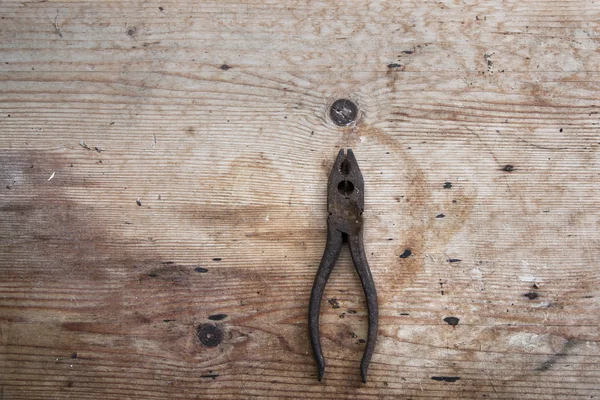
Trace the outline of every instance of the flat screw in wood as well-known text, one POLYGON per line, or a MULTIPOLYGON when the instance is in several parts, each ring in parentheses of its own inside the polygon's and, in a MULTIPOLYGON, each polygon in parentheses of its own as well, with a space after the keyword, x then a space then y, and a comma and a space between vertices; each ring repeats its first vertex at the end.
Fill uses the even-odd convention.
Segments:
POLYGON ((335 101, 332 105, 330 109, 330 116, 332 120, 336 125, 341 126, 347 126, 354 122, 357 116, 358 110, 356 104, 350 100, 346 99, 340 99, 335 101))

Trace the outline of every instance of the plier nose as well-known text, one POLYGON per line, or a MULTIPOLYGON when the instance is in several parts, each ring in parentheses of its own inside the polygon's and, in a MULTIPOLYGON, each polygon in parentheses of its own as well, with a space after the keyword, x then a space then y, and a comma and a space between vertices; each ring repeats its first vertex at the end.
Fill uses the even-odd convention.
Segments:
POLYGON ((361 363, 361 371, 362 381, 366 384, 368 367, 375 347, 378 325, 378 306, 375 285, 367 261, 363 243, 364 181, 354 154, 350 148, 345 155, 343 148, 338 154, 329 176, 328 189, 328 198, 327 243, 313 285, 309 306, 309 330, 312 348, 318 367, 318 378, 320 382, 323 378, 325 366, 319 334, 319 317, 321 302, 325 286, 338 257, 343 243, 347 241, 354 264, 360 278, 364 293, 367 299, 368 317, 368 336, 365 350, 361 363))

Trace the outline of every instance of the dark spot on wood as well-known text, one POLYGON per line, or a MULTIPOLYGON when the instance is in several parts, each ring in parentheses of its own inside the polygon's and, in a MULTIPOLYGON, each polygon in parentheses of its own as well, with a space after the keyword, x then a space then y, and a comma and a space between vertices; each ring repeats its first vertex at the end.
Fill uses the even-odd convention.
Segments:
POLYGON ((515 170, 514 166, 509 164, 506 165, 501 169, 506 172, 511 172, 515 170))
POLYGON ((405 316, 409 316, 409 313, 401 313, 398 315, 405 316))
POLYGON ((226 318, 227 318, 227 314, 213 314, 215 315, 210 315, 208 318, 209 320, 218 321, 222 320, 226 318))
POLYGON ((222 258, 215 257, 217 258, 213 258, 212 260, 218 262, 222 260, 222 258))
POLYGON ((435 217, 438 218, 444 218, 445 216, 446 215, 442 213, 440 214, 439 214, 435 217))
POLYGON ((147 275, 150 277, 155 278, 159 276, 157 273, 151 273, 147 275))
POLYGON ((452 259, 448 259, 447 262, 452 263, 460 262, 462 261, 461 259, 451 258, 452 259))
POLYGON ((200 267, 196 267, 194 270, 195 272, 200 273, 204 273, 208 272, 208 269, 200 267))
POLYGON ((355 338, 358 336, 353 332, 351 332, 350 335, 351 338, 355 338))
POLYGON ((535 282, 532 286, 533 289, 539 289, 539 287, 535 282))
POLYGON ((127 30, 127 35, 132 36, 136 33, 137 29, 134 27, 131 28, 127 30))
POLYGON ((356 310, 350 309, 346 311, 349 313, 347 314, 356 314, 357 312, 356 310))
POLYGON ((391 63, 386 66, 390 69, 403 67, 402 66, 402 65, 397 63, 391 63))
POLYGON ((221 329, 216 326, 212 324, 202 324, 197 327, 196 334, 198 338, 202 345, 206 347, 214 347, 218 346, 221 342, 223 338, 223 333, 221 329))
POLYGON ((443 186, 444 189, 449 189, 453 187, 451 186, 453 186, 451 182, 445 182, 443 186))
POLYGON ((172 265, 176 263, 172 261, 171 261, 166 261, 161 263, 164 265, 172 265))
POLYGON ((412 253, 410 249, 405 249, 404 251, 399 257, 403 259, 408 258, 412 253))
POLYGON ((226 64, 224 64, 220 66, 220 69, 224 71, 229 70, 231 67, 226 64))
POLYGON ((148 324, 152 322, 152 319, 149 317, 138 312, 135 312, 134 315, 137 320, 144 324, 148 324))
POLYGON ((447 317, 442 320, 447 323, 447 324, 451 326, 455 326, 458 325, 459 321, 459 318, 451 316, 447 317))
POLYGON ((159 11, 162 11, 160 12, 164 11, 164 8, 163 7, 158 7, 159 11))
POLYGON ((530 292, 525 294, 523 295, 531 300, 535 300, 534 299, 538 298, 538 294, 534 292, 530 292))
POLYGON ((412 54, 415 52, 411 51, 405 50, 407 51, 402 51, 402 53, 407 54, 412 54))
POLYGON ((77 352, 73 352, 71 355, 71 356, 72 359, 76 359, 78 357, 78 353, 77 352))
POLYGON ((447 382, 455 382, 460 379, 460 377, 456 377, 440 376, 432 376, 431 379, 436 381, 447 382))
POLYGON ((340 308, 340 306, 338 300, 336 298, 332 298, 328 300, 329 304, 333 307, 332 308, 336 309, 340 308))
POLYGON ((136 203, 138 206, 142 206, 142 204, 140 200, 138 199, 136 199, 136 203))
POLYGON ((340 314, 339 317, 341 319, 345 318, 345 313, 344 312, 340 314))
POLYGON ((561 134, 563 132, 563 128, 560 128, 559 132, 560 130, 561 134))
POLYGON ((202 378, 212 378, 213 380, 217 380, 215 379, 221 375, 218 374, 207 374, 199 376, 202 378))
POLYGON ((163 322, 166 323, 173 322, 177 320, 169 319, 164 319, 163 322))
POLYGON ((364 344, 362 343, 366 343, 366 340, 364 339, 358 339, 357 343, 364 344))
POLYGON ((70 388, 73 387, 74 383, 71 381, 67 381, 66 386, 66 387, 70 388))
POLYGON ((548 370, 552 368, 554 364, 558 362, 562 358, 566 357, 571 349, 574 347, 577 342, 574 340, 568 340, 563 346, 561 350, 542 363, 539 367, 535 368, 535 371, 543 372, 548 370))

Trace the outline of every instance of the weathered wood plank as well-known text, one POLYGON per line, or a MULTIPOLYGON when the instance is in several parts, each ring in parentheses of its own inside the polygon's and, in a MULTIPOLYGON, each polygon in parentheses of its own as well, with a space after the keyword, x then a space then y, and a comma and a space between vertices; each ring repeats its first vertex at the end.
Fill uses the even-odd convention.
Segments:
POLYGON ((600 106, 599 3, 592 1, 469 1, 420 2, 230 2, 122 1, 0 2, 0 398, 212 398, 393 398, 588 399, 600 396, 599 344, 600 106), (307 335, 306 317, 309 292, 325 241, 325 197, 327 173, 339 148, 354 148, 366 181, 366 247, 379 294, 381 318, 379 340, 366 386, 360 383, 358 368, 366 332, 366 308, 347 250, 343 252, 326 291, 322 319, 323 346, 327 363, 326 381, 319 385, 307 335), (362 116, 354 128, 339 129, 327 118, 328 105, 341 96, 356 100, 362 116), (448 316, 460 318, 455 327, 443 320, 448 316), (412 256, 399 258, 409 248, 412 256))

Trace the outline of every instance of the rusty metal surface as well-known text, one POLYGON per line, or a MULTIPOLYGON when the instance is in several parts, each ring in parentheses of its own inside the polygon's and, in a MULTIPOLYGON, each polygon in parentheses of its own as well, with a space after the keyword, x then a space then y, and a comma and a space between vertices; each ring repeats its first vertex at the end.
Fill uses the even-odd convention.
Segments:
POLYGON ((341 126, 347 126, 354 122, 358 114, 358 109, 355 103, 350 100, 346 99, 339 99, 334 102, 330 108, 330 116, 332 120, 336 125, 341 126))
POLYGON ((315 278, 311 294, 309 308, 309 330, 312 348, 317 364, 319 382, 324 376, 325 364, 319 334, 319 313, 324 290, 344 242, 348 243, 352 259, 361 281, 362 287, 367 300, 368 314, 368 334, 365 351, 360 365, 362 381, 366 383, 369 364, 374 350, 377 337, 378 321, 378 308, 376 288, 367 261, 363 243, 364 181, 357 162, 352 150, 348 148, 347 155, 342 148, 338 154, 329 176, 327 201, 328 205, 327 241, 323 256, 315 278))

